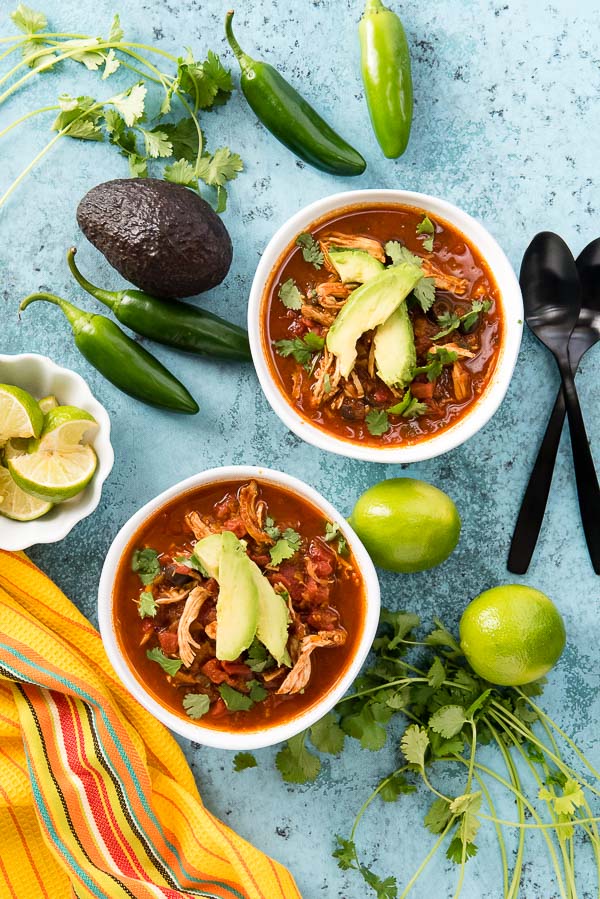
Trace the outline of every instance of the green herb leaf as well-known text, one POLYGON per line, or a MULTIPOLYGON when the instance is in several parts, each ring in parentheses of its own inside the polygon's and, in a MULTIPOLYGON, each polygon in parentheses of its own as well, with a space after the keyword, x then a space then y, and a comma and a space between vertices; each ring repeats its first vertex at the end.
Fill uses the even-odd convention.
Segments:
POLYGON ((269 694, 267 690, 256 680, 252 680, 247 683, 249 690, 250 699, 255 703, 263 701, 269 694))
POLYGON ((180 119, 180 120, 174 123, 161 123, 160 128, 165 133, 173 148, 173 155, 177 160, 182 159, 191 163, 195 163, 198 153, 200 140, 197 127, 194 120, 190 117, 180 119))
POLYGON ((297 532, 288 527, 283 533, 281 537, 274 546, 270 547, 271 564, 276 566, 286 559, 292 558, 300 548, 301 544, 301 537, 297 532))
POLYGON ((343 717, 340 722, 342 728, 346 734, 360 741, 362 748, 376 752, 384 746, 387 738, 387 733, 382 724, 387 723, 392 715, 392 709, 380 703, 374 702, 368 702, 362 706, 359 711, 343 717))
POLYGON ((425 250, 429 252, 433 250, 434 237, 435 233, 435 227, 433 223, 426 214, 422 221, 416 226, 416 235, 430 235, 423 240, 422 244, 425 250))
POLYGON ((276 663, 264 645, 255 637, 247 652, 247 657, 244 663, 255 673, 261 673, 265 670, 274 667, 276 663))
POLYGON ((36 34, 46 29, 48 23, 45 15, 32 9, 23 3, 19 3, 17 9, 10 14, 10 18, 18 29, 27 34, 36 34))
POLYGON ((97 124, 102 117, 103 111, 93 98, 88 96, 81 96, 74 98, 67 94, 61 94, 58 100, 61 111, 52 125, 52 129, 59 132, 66 129, 66 136, 81 139, 103 141, 103 135, 97 124))
POLYGON ((439 332, 432 336, 431 340, 437 340, 445 337, 460 326, 461 319, 454 311, 443 313, 437 317, 437 322, 441 329, 439 332))
POLYGON ((492 303, 488 300, 476 300, 472 302, 470 311, 459 317, 455 312, 447 312, 440 315, 436 320, 442 329, 431 338, 433 341, 443 338, 455 330, 462 326, 463 331, 469 333, 476 325, 479 319, 480 314, 489 311, 492 303))
POLYGON ((380 617, 380 624, 389 626, 392 630, 392 637, 387 641, 386 646, 387 650, 395 650, 410 633, 413 630, 419 626, 420 622, 420 617, 413 613, 404 611, 393 611, 383 608, 380 617))
POLYGON ((143 591, 139 597, 138 611, 140 618, 155 617, 158 610, 158 605, 151 591, 143 591))
POLYGON ((292 339, 284 339, 276 341, 273 344, 278 354, 284 357, 292 356, 297 362, 305 367, 310 368, 315 352, 320 352, 324 345, 324 338, 310 331, 302 338, 296 337, 292 339))
POLYGON ((397 899, 398 894, 397 889, 397 880, 392 876, 382 879, 377 875, 365 866, 361 865, 359 869, 362 876, 366 883, 375 891, 376 899, 397 899))
POLYGON ((147 650, 146 655, 148 659, 159 664, 165 673, 173 677, 180 669, 183 663, 180 659, 173 659, 167 656, 159 647, 152 648, 154 649, 147 650))
POLYGON ((458 734, 467 721, 464 708, 458 705, 448 705, 441 708, 432 715, 429 721, 429 727, 434 731, 447 739, 451 738, 458 734))
POLYGON ((237 153, 232 153, 230 149, 225 146, 216 150, 212 156, 208 155, 202 157, 197 164, 196 169, 198 177, 211 187, 223 186, 226 182, 237 178, 238 173, 243 170, 243 163, 240 157, 237 153))
POLYGON ((427 404, 419 401, 413 397, 409 387, 405 393, 401 401, 393 406, 387 409, 387 413, 391 415, 400 415, 406 419, 414 418, 426 413, 429 408, 427 404))
POLYGON ((345 839, 336 834, 335 838, 337 848, 333 851, 332 856, 338 860, 338 867, 343 870, 356 869, 356 847, 353 841, 345 839))
POLYGON ((247 752, 239 752, 234 756, 233 765, 235 771, 240 772, 247 769, 254 768, 258 766, 255 756, 251 753, 247 752))
POLYGON ((313 725, 310 730, 310 737, 313 744, 319 751, 329 754, 336 755, 340 753, 344 747, 345 737, 343 730, 339 727, 335 715, 330 712, 313 725))
POLYGON ((147 90, 144 84, 138 83, 119 95, 113 98, 111 102, 112 104, 124 119, 126 125, 130 127, 136 123, 144 115, 145 99, 147 90))
POLYGON ((233 84, 231 73, 224 68, 217 55, 210 51, 206 60, 202 64, 196 61, 189 50, 187 56, 178 60, 178 82, 181 90, 188 94, 193 100, 196 108, 207 109, 216 105, 222 105, 229 97, 233 89, 233 84))
POLYGON ((156 579, 161 572, 160 564, 158 558, 158 554, 153 548, 146 548, 142 549, 138 549, 133 553, 131 565, 132 571, 138 575, 143 585, 149 585, 156 579))
POLYGON ((387 412, 382 409, 373 409, 365 416, 365 420, 369 433, 374 436, 380 436, 386 433, 390 427, 387 412))
POLYGON ((179 159, 174 163, 166 166, 163 172, 163 176, 166 181, 192 188, 198 190, 198 180, 196 176, 194 167, 184 159, 179 159))
POLYGON ((324 538, 325 542, 329 543, 337 539, 337 550, 340 555, 344 556, 348 554, 348 547, 346 539, 341 532, 337 523, 326 522, 324 538))
MULTIPOLYGON (((454 837, 450 843, 446 852, 446 857, 451 861, 459 865, 462 863, 463 855, 463 843, 460 837, 454 837)), ((473 843, 465 843, 464 853, 465 861, 477 854, 477 848, 473 843)))
POLYGON ((444 346, 437 346, 428 352, 426 365, 415 368, 413 375, 426 374, 429 381, 433 383, 441 374, 444 366, 451 364, 457 360, 458 356, 456 352, 451 350, 447 350, 444 346))
POLYGON ((381 799, 386 802, 393 802, 397 801, 400 795, 416 792, 416 786, 407 781, 403 774, 397 773, 390 778, 385 778, 386 782, 379 792, 381 799))
POLYGON ((461 653, 460 647, 454 637, 443 625, 438 619, 435 619, 437 626, 424 640, 431 646, 435 646, 448 647, 456 652, 461 653))
POLYGON ((62 41, 60 46, 61 52, 68 52, 71 60, 82 63, 89 71, 95 71, 105 64, 105 53, 101 50, 96 49, 101 42, 99 38, 86 38, 62 41))
POLYGON ((108 43, 117 43, 121 42, 124 36, 124 32, 121 26, 119 14, 115 14, 112 20, 108 36, 108 43))
POLYGON ((435 278, 431 277, 423 277, 417 284, 413 291, 413 295, 421 307, 422 311, 427 313, 435 301, 435 278))
POLYGON ((276 754, 276 765, 284 781, 301 784, 314 781, 320 772, 321 766, 321 760, 308 750, 305 745, 307 730, 287 740, 287 744, 276 754))
POLYGON ((397 241, 390 241, 384 245, 386 254, 392 261, 392 265, 396 266, 402 263, 406 263, 422 267, 422 259, 414 255, 408 248, 397 241))
POLYGON ((438 834, 444 831, 452 816, 449 802, 443 798, 438 798, 433 801, 424 819, 424 823, 426 827, 431 833, 438 834))
POLYGON ((188 716, 193 719, 200 719, 210 709, 210 700, 207 695, 199 693, 188 693, 183 698, 183 706, 188 716))
POLYGON ((143 137, 147 156, 152 158, 169 157, 172 155, 173 148, 166 133, 160 129, 148 130, 140 128, 143 137))
POLYGON ((429 738, 426 730, 413 723, 406 730, 401 740, 401 750, 407 761, 418 766, 423 770, 425 763, 425 754, 429 746, 429 738))
POLYGON ((254 703, 250 697, 234 689, 227 684, 221 684, 218 689, 229 711, 246 711, 253 707, 254 703))
POLYGON ((444 666, 439 658, 437 656, 428 672, 427 676, 429 684, 436 689, 441 686, 446 678, 446 672, 444 666))
POLYGON ((317 241, 313 237, 311 233, 305 232, 298 236, 295 243, 302 248, 302 254, 305 261, 312 264, 318 271, 324 263, 324 256, 317 241))
POLYGON ((579 783, 573 779, 569 778, 565 783, 562 792, 560 796, 555 795, 545 787, 539 788, 538 797, 550 803, 557 814, 562 815, 571 816, 575 814, 576 809, 584 805, 586 800, 582 789, 579 783))
POLYGON ((105 56, 104 69, 102 76, 102 80, 105 80, 117 71, 120 66, 120 62, 115 53, 114 49, 111 48, 105 56))
POLYGON ((294 310, 300 310, 303 303, 303 297, 293 278, 289 278, 279 287, 278 297, 286 308, 294 310))
POLYGON ((137 177, 144 178, 148 176, 147 159, 137 154, 133 153, 128 156, 128 160, 130 177, 134 178, 137 177))

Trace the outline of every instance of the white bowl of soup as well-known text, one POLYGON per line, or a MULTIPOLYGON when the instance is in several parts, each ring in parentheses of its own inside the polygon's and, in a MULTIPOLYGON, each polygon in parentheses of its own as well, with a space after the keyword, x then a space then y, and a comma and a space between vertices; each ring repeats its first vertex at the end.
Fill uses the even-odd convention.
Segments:
POLYGON ((361 542, 342 515, 313 488, 282 472, 250 466, 231 466, 204 471, 173 486, 140 509, 115 537, 105 560, 99 587, 99 626, 108 657, 125 686, 142 705, 177 734, 204 745, 231 750, 253 749, 284 741, 314 724, 342 698, 357 676, 374 639, 379 620, 380 594, 376 569, 361 542))
POLYGON ((269 242, 255 274, 249 302, 248 323, 253 360, 263 390, 274 411, 293 433, 321 449, 368 461, 407 463, 428 459, 454 449, 482 428, 497 410, 507 391, 518 355, 523 328, 523 304, 518 280, 504 252, 485 228, 471 216, 449 202, 423 194, 398 190, 363 190, 337 194, 308 205, 283 225, 269 242))

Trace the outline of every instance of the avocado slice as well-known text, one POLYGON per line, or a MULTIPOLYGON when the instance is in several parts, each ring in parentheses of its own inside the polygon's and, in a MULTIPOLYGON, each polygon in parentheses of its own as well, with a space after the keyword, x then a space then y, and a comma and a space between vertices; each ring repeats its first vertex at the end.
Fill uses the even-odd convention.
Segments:
POLYGON ((365 250, 331 246, 328 251, 331 260, 343 283, 357 283, 362 284, 381 273, 384 269, 384 264, 365 250))
POLYGON ((399 265, 388 268, 352 292, 327 334, 326 346, 339 359, 341 375, 347 378, 352 370, 356 359, 356 342, 366 331, 376 328, 387 320, 407 297, 423 276, 421 267, 410 263, 400 263, 399 265))
POLYGON ((209 576, 219 581, 219 569, 222 551, 222 533, 212 534, 202 539, 195 544, 193 554, 205 569, 209 576))
POLYGON ((249 647, 255 637, 258 621, 259 605, 258 592, 245 550, 244 546, 231 531, 223 531, 221 535, 222 546, 219 568, 219 596, 217 602, 217 625, 216 656, 219 660, 232 661, 238 658, 244 650, 249 647))
POLYGON ((282 596, 276 593, 271 584, 254 562, 249 559, 252 576, 258 592, 259 611, 256 634, 258 638, 277 662, 278 665, 286 665, 291 667, 291 661, 287 650, 289 615, 285 601, 282 596))
POLYGON ((411 382, 416 364, 416 350, 413 331, 406 303, 402 303, 394 313, 381 325, 376 330, 374 339, 375 345, 375 359, 378 376, 389 386, 405 386, 411 382))

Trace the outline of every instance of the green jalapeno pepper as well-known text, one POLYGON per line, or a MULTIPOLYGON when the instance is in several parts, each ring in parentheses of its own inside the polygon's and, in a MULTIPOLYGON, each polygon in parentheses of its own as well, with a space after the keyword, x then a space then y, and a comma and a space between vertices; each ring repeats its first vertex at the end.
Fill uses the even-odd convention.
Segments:
POLYGON ((232 21, 234 13, 230 10, 226 17, 225 28, 228 41, 241 67, 241 88, 250 106, 260 120, 277 139, 303 160, 319 169, 332 174, 353 176, 363 174, 367 165, 362 156, 333 130, 289 83, 270 65, 253 59, 244 53, 233 34, 232 21))
POLYGON ((375 135, 386 157, 397 158, 403 154, 409 141, 413 109, 413 95, 410 56, 406 35, 399 17, 379 0, 367 0, 365 10, 359 25, 362 75, 370 117, 375 135))
POLYGON ((39 291, 27 297, 20 303, 19 311, 23 311, 33 302, 40 300, 49 302, 59 307, 68 319, 74 333, 76 346, 82 354, 99 372, 119 389, 142 402, 186 414, 196 414, 199 410, 199 406, 184 386, 151 354, 121 331, 117 325, 105 316, 87 313, 56 295, 39 291))
POLYGON ((224 359, 247 361, 251 359, 248 336, 246 331, 210 313, 181 302, 174 302, 154 297, 141 290, 129 289, 118 291, 110 291, 99 288, 89 282, 78 269, 74 260, 76 249, 72 247, 67 254, 68 265, 75 279, 86 291, 111 309, 117 320, 138 334, 159 343, 189 352, 212 356, 224 359))

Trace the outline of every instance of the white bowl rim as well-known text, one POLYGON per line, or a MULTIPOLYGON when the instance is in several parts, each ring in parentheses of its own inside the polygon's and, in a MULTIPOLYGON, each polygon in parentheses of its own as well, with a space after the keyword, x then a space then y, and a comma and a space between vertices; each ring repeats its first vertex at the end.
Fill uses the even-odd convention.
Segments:
POLYGON ((345 694, 357 676, 369 652, 379 624, 380 600, 380 587, 375 567, 361 541, 343 516, 314 488, 295 477, 280 471, 260 466, 235 465, 212 468, 198 473, 172 486, 144 505, 123 526, 112 542, 105 560, 100 579, 98 597, 99 628, 107 655, 117 674, 127 689, 143 707, 173 731, 190 740, 210 747, 235 751, 256 749, 282 742, 306 729, 324 716, 345 694), (343 675, 332 690, 300 716, 279 725, 254 731, 230 732, 203 727, 201 722, 187 721, 171 712, 148 693, 133 673, 122 652, 115 631, 113 615, 113 587, 118 564, 130 540, 151 514, 170 500, 194 488, 213 483, 241 480, 252 477, 280 486, 300 495, 319 509, 329 520, 338 524, 347 539, 363 579, 365 595, 365 614, 362 632, 355 654, 343 675))
POLYGON ((321 449, 350 458, 383 463, 413 463, 436 457, 462 444, 488 423, 499 407, 508 389, 519 353, 523 327, 523 305, 519 282, 506 255, 495 239, 481 223, 453 203, 427 194, 405 190, 373 188, 340 192, 312 202, 293 215, 276 231, 263 252, 253 280, 248 307, 248 331, 254 365, 263 391, 273 410, 288 428, 303 440, 321 449), (346 206, 398 204, 420 208, 453 224, 481 253, 496 280, 500 292, 503 315, 503 337, 495 370, 482 395, 460 419, 443 431, 406 446, 385 447, 367 446, 337 437, 317 427, 293 408, 275 381, 265 357, 262 338, 261 306, 264 287, 281 255, 297 234, 314 222, 346 206))
POLYGON ((110 418, 105 408, 96 398, 82 376, 71 369, 61 366, 45 355, 36 353, 0 354, 0 370, 15 365, 34 365, 46 370, 50 378, 66 377, 85 397, 79 404, 94 416, 100 426, 92 444, 98 459, 97 469, 91 482, 79 497, 76 506, 70 503, 59 505, 57 515, 48 520, 44 517, 28 522, 18 522, 3 518, 14 526, 10 536, 0 536, 1 548, 7 551, 22 551, 39 544, 50 544, 58 542, 65 538, 78 523, 92 514, 100 503, 103 485, 114 466, 114 451, 110 440, 111 428, 110 418))

